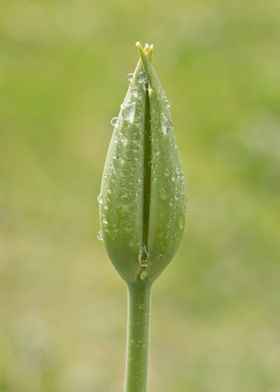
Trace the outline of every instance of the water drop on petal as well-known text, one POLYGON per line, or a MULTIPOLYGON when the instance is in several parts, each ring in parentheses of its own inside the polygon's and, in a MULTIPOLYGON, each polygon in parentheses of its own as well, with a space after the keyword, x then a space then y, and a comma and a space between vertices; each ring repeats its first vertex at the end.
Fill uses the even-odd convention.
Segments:
POLYGON ((128 76, 128 80, 130 83, 132 79, 134 74, 133 73, 129 73, 128 76))
POLYGON ((118 121, 118 117, 113 117, 111 120, 111 125, 115 127, 117 125, 118 121))
POLYGON ((124 106, 122 112, 124 120, 129 121, 131 123, 133 122, 135 114, 136 106, 136 105, 135 101, 124 106))
POLYGON ((140 272, 140 278, 142 281, 146 279, 148 276, 148 272, 145 270, 144 270, 140 272))
POLYGON ((147 248, 145 244, 140 251, 138 259, 139 263, 141 267, 147 267, 148 265, 149 254, 147 248))
POLYGON ((166 168, 163 173, 165 177, 168 177, 170 174, 170 172, 168 168, 166 168))
POLYGON ((165 99, 166 104, 167 108, 170 108, 171 104, 168 100, 169 99, 165 99))
POLYGON ((166 135, 170 129, 171 129, 172 125, 171 121, 166 116, 164 113, 161 113, 161 125, 163 134, 166 135))
POLYGON ((167 198, 167 194, 165 190, 166 189, 161 188, 160 191, 160 197, 162 200, 166 200, 167 198))
POLYGON ((102 205, 103 203, 103 198, 101 193, 100 193, 97 198, 98 203, 102 205))
POLYGON ((120 198, 121 202, 125 204, 129 202, 129 199, 127 195, 125 194, 123 194, 120 198))
POLYGON ((182 230, 184 227, 184 221, 182 217, 180 217, 178 224, 179 229, 182 230))
POLYGON ((146 76, 145 72, 140 72, 138 78, 138 82, 141 84, 145 82, 146 82, 146 76))
POLYGON ((131 96, 136 99, 137 97, 138 99, 138 95, 137 88, 133 87, 131 90, 131 96))
POLYGON ((97 239, 101 241, 103 241, 103 238, 102 231, 100 230, 97 235, 97 239))

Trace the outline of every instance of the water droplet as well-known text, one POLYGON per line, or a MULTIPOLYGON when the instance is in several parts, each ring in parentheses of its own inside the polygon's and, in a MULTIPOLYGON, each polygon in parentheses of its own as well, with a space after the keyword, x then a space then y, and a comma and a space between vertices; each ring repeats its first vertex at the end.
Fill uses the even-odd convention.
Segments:
POLYGON ((131 90, 131 95, 133 98, 137 98, 138 96, 137 88, 133 87, 131 90))
POLYGON ((166 200, 167 198, 167 194, 165 190, 166 189, 161 188, 160 191, 160 197, 162 200, 166 200))
POLYGON ((113 117, 111 120, 111 125, 115 127, 118 123, 118 117, 113 117))
POLYGON ((125 194, 123 194, 120 198, 121 202, 126 204, 127 203, 129 202, 129 199, 127 195, 125 194))
POLYGON ((134 102, 131 103, 124 106, 122 112, 124 120, 129 121, 131 123, 133 122, 135 114, 136 107, 136 103, 134 102))
POLYGON ((101 241, 103 241, 103 237, 102 232, 100 229, 97 235, 97 239, 101 241))
POLYGON ((133 73, 129 73, 128 76, 128 80, 130 83, 132 79, 134 74, 133 73))
POLYGON ((98 203, 102 205, 103 203, 103 197, 101 193, 100 193, 97 198, 98 203))
MULTIPOLYGON (((148 272, 145 270, 144 270, 140 272, 140 278, 142 281, 146 279, 148 276, 148 272)), ((140 308, 140 307, 141 306, 143 305, 140 305, 139 304, 139 309, 141 309, 142 311, 143 307, 140 308)))
POLYGON ((143 71, 139 73, 138 78, 138 82, 141 84, 145 82, 146 82, 146 76, 145 71, 144 73, 143 71))
POLYGON ((119 141, 123 144, 121 145, 126 146, 128 142, 128 141, 127 137, 122 134, 119 134, 119 141))
POLYGON ((108 221, 105 219, 102 220, 102 225, 105 226, 109 225, 108 224, 108 221))
POLYGON ((171 104, 168 99, 165 98, 165 100, 167 108, 170 108, 171 104))
POLYGON ((181 231, 184 227, 184 221, 182 217, 180 217, 178 222, 178 226, 181 231))
POLYGON ((165 177, 169 176, 170 172, 168 168, 166 168, 163 173, 165 177))
POLYGON ((170 129, 171 129, 172 125, 171 121, 169 120, 164 113, 161 113, 161 126, 163 134, 166 135, 170 129))
POLYGON ((141 267, 147 267, 148 265, 148 261, 149 255, 146 245, 144 245, 140 251, 138 259, 139 263, 141 267))

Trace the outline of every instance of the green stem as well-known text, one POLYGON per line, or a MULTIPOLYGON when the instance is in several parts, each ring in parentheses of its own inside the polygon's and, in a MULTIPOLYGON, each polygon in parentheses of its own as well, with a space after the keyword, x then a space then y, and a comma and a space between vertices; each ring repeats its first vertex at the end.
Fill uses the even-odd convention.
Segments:
POLYGON ((149 342, 150 307, 151 287, 151 283, 138 280, 137 282, 128 284, 128 315, 127 338, 126 368, 125 381, 125 392, 146 392, 148 364, 149 342))

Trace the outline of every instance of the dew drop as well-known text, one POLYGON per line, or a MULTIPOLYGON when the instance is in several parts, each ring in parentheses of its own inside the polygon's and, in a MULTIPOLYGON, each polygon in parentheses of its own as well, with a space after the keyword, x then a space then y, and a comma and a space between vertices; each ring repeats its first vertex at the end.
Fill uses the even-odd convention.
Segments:
POLYGON ((97 198, 98 203, 101 205, 103 204, 103 197, 101 193, 100 193, 97 198))
POLYGON ((127 204, 129 201, 129 199, 127 195, 125 194, 123 194, 120 198, 121 202, 125 204, 127 204))
MULTIPOLYGON (((148 276, 148 272, 145 270, 144 270, 140 272, 140 278, 143 282, 148 276)), ((142 310, 143 308, 144 307, 140 308, 140 305, 139 308, 140 309, 142 310)))
POLYGON ((145 71, 144 73, 143 71, 139 73, 138 78, 138 82, 141 84, 145 82, 146 82, 146 76, 145 71))
POLYGON ((174 202, 172 198, 169 203, 169 206, 172 207, 174 206, 174 202))
POLYGON ((133 73, 129 73, 128 76, 128 80, 130 83, 133 77, 133 73))
POLYGON ((102 225, 105 226, 109 225, 108 224, 108 221, 105 219, 102 220, 102 225))
POLYGON ((137 97, 138 99, 138 95, 137 88, 133 87, 131 90, 131 96, 136 99, 137 97))
POLYGON ((162 200, 166 200, 167 198, 167 194, 164 188, 161 188, 160 191, 160 197, 162 200))
POLYGON ((166 168, 163 173, 165 177, 168 177, 170 173, 168 168, 166 168))
POLYGON ((184 227, 184 221, 182 217, 180 217, 178 222, 178 226, 181 231, 184 227))
POLYGON ((149 254, 147 248, 147 247, 145 244, 140 251, 138 259, 139 263, 141 267, 146 267, 148 266, 148 262, 149 254))
POLYGON ((118 117, 113 117, 111 120, 111 125, 115 127, 118 123, 118 117))
POLYGON ((103 238, 102 231, 100 230, 97 235, 97 239, 101 241, 103 241, 103 238))
POLYGON ((163 134, 166 135, 169 131, 171 129, 172 125, 171 121, 166 116, 164 113, 161 113, 161 126, 163 134))
POLYGON ((133 122, 135 114, 136 107, 136 103, 135 102, 131 102, 133 103, 128 104, 123 107, 123 111, 122 112, 124 120, 129 121, 131 123, 133 122))
MULTIPOLYGON (((119 135, 119 141, 123 144, 121 145, 126 146, 128 142, 128 139, 122 134, 119 135)), ((122 164, 124 161, 123 159, 119 159, 120 162, 123 161, 122 164)))

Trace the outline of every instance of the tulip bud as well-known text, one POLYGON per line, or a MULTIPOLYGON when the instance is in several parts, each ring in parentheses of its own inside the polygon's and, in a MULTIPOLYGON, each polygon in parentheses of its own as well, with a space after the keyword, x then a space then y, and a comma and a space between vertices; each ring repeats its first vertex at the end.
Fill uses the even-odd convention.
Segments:
POLYGON ((148 45, 143 49, 140 43, 136 43, 141 57, 131 78, 127 93, 117 118, 112 119, 114 130, 105 164, 99 198, 101 233, 108 253, 112 263, 126 282, 131 283, 140 280, 154 281, 171 260, 175 253, 182 238, 185 221, 185 193, 184 180, 174 136, 174 132, 169 110, 170 105, 161 86, 157 75, 151 61, 152 47, 148 45))

